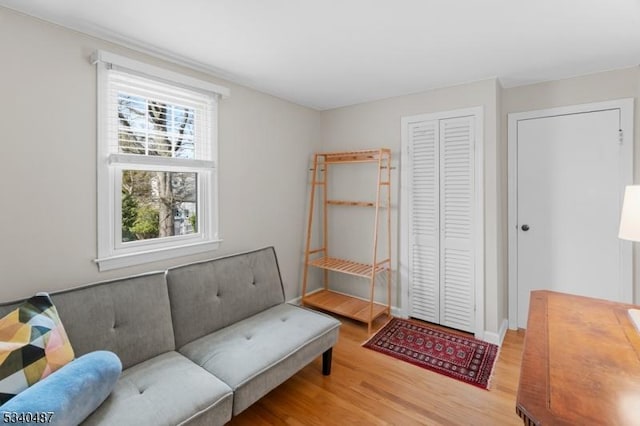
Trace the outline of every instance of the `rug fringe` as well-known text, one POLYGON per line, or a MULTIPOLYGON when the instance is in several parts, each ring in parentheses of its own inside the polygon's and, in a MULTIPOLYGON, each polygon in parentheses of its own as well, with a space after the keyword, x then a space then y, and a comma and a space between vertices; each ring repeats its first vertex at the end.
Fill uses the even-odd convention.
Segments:
POLYGON ((487 391, 491 390, 492 383, 496 372, 496 368, 495 368, 501 353, 501 346, 497 345, 498 349, 497 350, 496 355, 493 361, 493 363, 491 367, 491 372, 487 382, 487 386, 486 389, 487 391))

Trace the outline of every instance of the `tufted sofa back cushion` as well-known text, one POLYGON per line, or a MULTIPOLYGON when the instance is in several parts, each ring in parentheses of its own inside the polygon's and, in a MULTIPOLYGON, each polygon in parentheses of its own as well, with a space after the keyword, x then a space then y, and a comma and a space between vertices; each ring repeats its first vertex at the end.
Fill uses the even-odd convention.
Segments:
POLYGON ((124 369, 167 351, 175 350, 175 346, 166 281, 164 271, 86 286, 50 294, 77 356, 97 350, 109 350, 118 354, 124 369))
POLYGON ((270 247, 254 251, 169 269, 167 273, 167 280, 170 298, 176 345, 179 348, 192 341, 276 305, 284 302, 284 293, 274 248, 270 247))
MULTIPOLYGON (((118 354, 124 369, 165 352, 175 350, 175 345, 165 272, 156 272, 148 274, 83 286, 50 294, 77 357, 96 350, 108 350, 118 354)), ((0 319, 15 308, 22 302, 11 302, 0 305, 0 319)))

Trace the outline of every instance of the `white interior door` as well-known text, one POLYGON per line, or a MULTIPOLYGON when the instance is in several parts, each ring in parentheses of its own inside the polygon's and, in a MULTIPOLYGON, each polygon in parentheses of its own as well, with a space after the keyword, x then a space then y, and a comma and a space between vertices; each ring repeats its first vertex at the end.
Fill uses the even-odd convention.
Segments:
POLYGON ((512 229, 516 238, 516 268, 517 296, 517 327, 526 328, 530 290, 546 289, 598 298, 630 302, 631 286, 630 259, 630 246, 617 238, 624 185, 631 183, 631 162, 630 139, 624 144, 621 130, 621 109, 614 108, 520 119, 515 122, 517 138, 517 174, 516 229, 512 229))

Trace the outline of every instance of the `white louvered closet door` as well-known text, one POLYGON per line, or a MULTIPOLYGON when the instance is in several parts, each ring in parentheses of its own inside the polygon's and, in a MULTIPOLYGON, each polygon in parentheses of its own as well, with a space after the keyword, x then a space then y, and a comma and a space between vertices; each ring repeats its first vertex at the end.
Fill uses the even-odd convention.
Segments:
POLYGON ((474 142, 473 117, 464 117, 440 120, 440 292, 440 324, 450 327, 471 332, 474 332, 474 243, 473 239, 474 181, 474 142))
POLYGON ((409 226, 411 230, 410 237, 409 264, 409 280, 411 284, 411 306, 412 316, 423 320, 438 323, 440 318, 439 259, 439 188, 439 128, 437 120, 410 124, 408 129, 410 148, 411 173, 409 226))
POLYGON ((409 280, 411 288, 410 316, 454 328, 471 332, 475 332, 474 311, 474 223, 473 218, 475 191, 474 182, 474 116, 461 117, 417 122, 409 124, 408 133, 410 167, 409 216, 410 241, 409 258, 409 280))

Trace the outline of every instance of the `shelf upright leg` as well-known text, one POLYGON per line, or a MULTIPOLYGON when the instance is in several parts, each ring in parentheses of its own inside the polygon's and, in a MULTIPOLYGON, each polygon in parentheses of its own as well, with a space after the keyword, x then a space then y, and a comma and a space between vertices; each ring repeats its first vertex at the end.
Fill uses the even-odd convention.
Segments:
POLYGON ((310 248, 312 236, 312 227, 315 196, 315 190, 317 182, 318 164, 318 155, 314 154, 311 185, 310 206, 308 218, 305 253, 303 275, 302 302, 304 304, 306 295, 309 264, 310 248))
POLYGON ((382 156, 384 151, 381 149, 378 154, 378 174, 376 184, 377 185, 376 192, 375 215, 374 223, 373 248, 372 265, 370 283, 370 300, 368 324, 368 334, 371 334, 371 329, 373 317, 374 298, 375 290, 375 283, 377 264, 377 257, 378 231, 379 219, 380 201, 381 189, 382 167, 382 156))
POLYGON ((391 268, 392 264, 391 259, 391 156, 389 151, 387 158, 387 202, 386 200, 387 208, 386 206, 387 214, 387 252, 389 261, 387 271, 387 315, 390 319, 391 315, 391 281, 392 275, 391 268))
MULTIPOLYGON (((324 256, 329 258, 328 243, 328 187, 329 165, 326 160, 324 156, 323 167, 323 216, 323 239, 322 246, 324 249, 324 256)), ((323 281, 324 289, 328 290, 329 273, 329 269, 323 269, 323 281)))

